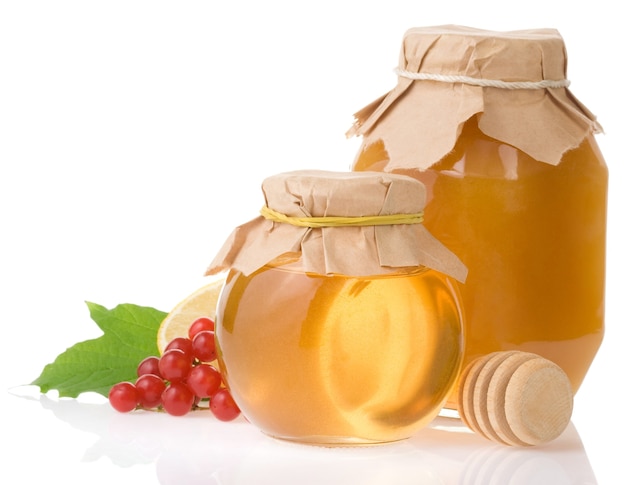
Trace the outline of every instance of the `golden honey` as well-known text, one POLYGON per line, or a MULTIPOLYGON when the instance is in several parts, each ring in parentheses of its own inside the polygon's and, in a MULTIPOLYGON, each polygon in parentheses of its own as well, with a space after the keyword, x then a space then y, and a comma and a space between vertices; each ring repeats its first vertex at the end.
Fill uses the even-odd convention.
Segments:
POLYGON ((463 349, 463 318, 456 281, 440 272, 423 267, 400 269, 391 274, 362 277, 305 273, 296 260, 267 264, 247 277, 235 270, 230 271, 218 303, 216 332, 220 366, 233 396, 246 418, 267 434, 277 438, 326 445, 356 445, 382 443, 407 438, 438 414, 446 400, 460 371, 463 349))
MULTIPOLYGON (((474 116, 465 124, 453 150, 439 162, 425 170, 403 169, 396 172, 413 176, 426 185, 428 194, 424 224, 435 237, 461 258, 469 270, 466 282, 460 288, 466 316, 466 342, 465 363, 493 351, 518 350, 537 353, 555 362, 569 375, 574 392, 578 389, 601 343, 604 329, 604 304, 607 168, 593 136, 587 137, 581 145, 565 153, 558 165, 539 162, 516 148, 487 136, 479 130, 474 116)), ((354 166, 354 170, 384 170, 389 160, 383 142, 369 139, 365 142, 354 166)))

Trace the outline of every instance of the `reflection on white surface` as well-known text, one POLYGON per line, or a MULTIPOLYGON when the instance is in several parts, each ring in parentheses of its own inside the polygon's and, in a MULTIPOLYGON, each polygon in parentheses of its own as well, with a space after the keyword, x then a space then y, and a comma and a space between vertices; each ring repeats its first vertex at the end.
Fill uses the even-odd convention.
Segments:
POLYGON ((357 448, 330 448, 314 447, 275 440, 264 435, 242 418, 230 423, 218 422, 208 413, 197 412, 181 418, 153 412, 116 413, 104 400, 87 402, 73 399, 58 399, 21 390, 18 398, 37 401, 45 411, 83 433, 95 434, 96 440, 85 451, 81 461, 87 464, 108 459, 115 467, 126 468, 142 465, 154 468, 153 475, 160 485, 199 484, 213 485, 266 484, 345 484, 376 485, 405 484, 513 485, 530 484, 568 485, 573 484, 590 485, 596 482, 582 443, 572 422, 561 437, 548 445, 534 448, 511 448, 492 443, 470 432, 457 420, 450 418, 438 418, 428 427, 409 440, 387 445, 357 448))

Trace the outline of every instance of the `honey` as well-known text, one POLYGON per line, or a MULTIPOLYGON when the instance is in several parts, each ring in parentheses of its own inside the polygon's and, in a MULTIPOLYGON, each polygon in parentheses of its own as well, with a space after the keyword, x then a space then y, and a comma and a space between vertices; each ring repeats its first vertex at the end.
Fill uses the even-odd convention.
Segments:
POLYGON ((455 281, 442 273, 422 267, 374 277, 329 276, 304 273, 295 262, 284 265, 266 265, 248 277, 231 270, 224 287, 217 310, 217 336, 220 364, 233 396, 246 417, 266 433, 279 438, 328 445, 382 443, 407 438, 437 415, 449 394, 460 370, 463 345, 462 315, 455 281))
POLYGON ((467 277, 467 269, 455 254, 438 241, 424 228, 425 185, 409 176, 371 172, 333 172, 304 170, 270 176, 262 184, 265 202, 258 217, 236 228, 208 268, 207 274, 229 270, 216 309, 216 340, 220 370, 232 395, 245 417, 268 435, 285 440, 328 446, 380 444, 405 439, 429 423, 441 410, 452 391, 460 373, 464 347, 464 317, 458 286, 467 277))
MULTIPOLYGON (((537 353, 559 365, 569 376, 574 392, 578 389, 602 341, 604 330, 604 286, 607 180, 607 168, 593 136, 587 137, 578 147, 566 152, 558 166, 539 162, 516 148, 487 136, 480 131, 475 116, 465 123, 453 151, 427 170, 400 169, 396 171, 415 177, 426 185, 428 194, 424 224, 434 236, 461 258, 469 269, 467 280, 460 288, 466 316, 466 349, 464 366, 479 356, 502 350, 518 350, 537 353)), ((354 166, 354 170, 383 170, 389 160, 382 141, 370 141, 360 153, 354 166)), ((456 406, 452 398, 448 406, 456 406)))
MULTIPOLYGON (((352 168, 356 171, 381 171, 412 176, 426 186, 424 227, 467 265, 468 275, 460 290, 466 317, 466 343, 464 367, 478 357, 497 351, 522 351, 538 354, 562 367, 577 392, 602 342, 604 325, 606 218, 608 171, 594 136, 603 130, 592 113, 570 92, 566 69, 568 62, 564 40, 556 29, 535 29, 501 32, 451 25, 411 28, 404 35, 397 69, 398 83, 392 90, 355 114, 355 123, 347 134, 361 136, 363 141, 352 168)), ((452 398, 446 406, 457 407, 452 398)))

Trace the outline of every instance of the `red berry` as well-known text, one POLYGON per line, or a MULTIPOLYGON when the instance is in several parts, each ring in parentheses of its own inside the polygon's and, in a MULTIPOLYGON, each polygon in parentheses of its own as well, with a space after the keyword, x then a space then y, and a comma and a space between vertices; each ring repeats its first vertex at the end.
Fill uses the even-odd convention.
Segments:
POLYGON ((193 355, 192 343, 191 339, 184 337, 176 337, 168 343, 164 351, 164 352, 171 349, 179 349, 189 355, 193 355))
POLYGON ((179 349, 171 349, 164 352, 159 361, 159 370, 162 377, 164 379, 171 382, 184 380, 187 376, 192 368, 193 358, 189 355, 179 349))
POLYGON ((222 380, 219 371, 209 364, 199 364, 194 366, 187 377, 186 383, 198 398, 203 398, 210 397, 219 389, 222 380))
POLYGON ((184 383, 178 382, 172 382, 165 390, 162 395, 162 406, 168 414, 175 416, 181 416, 186 414, 191 411, 195 401, 195 397, 192 391, 184 383))
POLYGON ((108 395, 110 403, 115 410, 124 413, 132 411, 137 407, 139 399, 136 387, 131 382, 122 382, 112 386, 108 395))
POLYGON ((216 353, 215 336, 214 331, 208 330, 203 330, 196 334, 192 341, 193 349, 193 356, 202 362, 210 362, 216 359, 217 355, 216 353))
POLYGON ((154 356, 150 356, 142 360, 138 366, 137 371, 137 375, 140 376, 146 374, 151 374, 155 375, 160 376, 159 365, 159 358, 154 356))
POLYGON ((216 418, 222 421, 230 421, 239 416, 240 410, 228 390, 224 388, 222 388, 213 395, 210 400, 210 408, 216 418))
POLYGON ((138 403, 144 408, 149 409, 158 407, 161 403, 161 396, 165 389, 166 385, 162 378, 153 374, 145 374, 136 379, 135 386, 138 392, 138 403))
POLYGON ((208 317, 200 317, 194 320, 189 328, 188 333, 189 339, 193 339, 197 333, 201 331, 208 330, 215 331, 215 325, 214 320, 208 317))

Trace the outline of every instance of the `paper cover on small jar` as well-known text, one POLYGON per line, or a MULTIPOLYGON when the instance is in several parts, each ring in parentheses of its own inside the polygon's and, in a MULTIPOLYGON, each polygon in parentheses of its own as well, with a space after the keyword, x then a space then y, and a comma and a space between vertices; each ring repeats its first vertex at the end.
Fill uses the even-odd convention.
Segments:
POLYGON ((266 202, 261 216, 235 229, 209 268, 209 273, 230 269, 217 307, 216 334, 220 364, 232 394, 246 418, 270 436, 294 441, 330 445, 352 445, 382 443, 407 438, 438 415, 460 371, 463 352, 463 310, 458 294, 458 282, 467 276, 463 263, 428 233, 421 223, 425 197, 423 185, 410 177, 377 173, 347 173, 316 171, 296 171, 270 177, 262 183, 266 202))
MULTIPOLYGON (((211 264, 207 274, 212 274, 227 268, 235 268, 247 274, 285 253, 302 252, 303 268, 307 271, 322 274, 342 274, 351 276, 372 275, 393 272, 395 268, 423 265, 450 275, 463 282, 468 272, 462 262, 430 234, 421 223, 401 223, 374 225, 335 226, 314 228, 278 222, 260 216, 235 229, 211 264)), ((267 207, 289 217, 299 218, 340 216, 349 217, 419 214, 421 219, 426 197, 424 186, 409 177, 379 173, 350 173, 303 170, 275 175, 264 180, 263 187, 267 207)))

